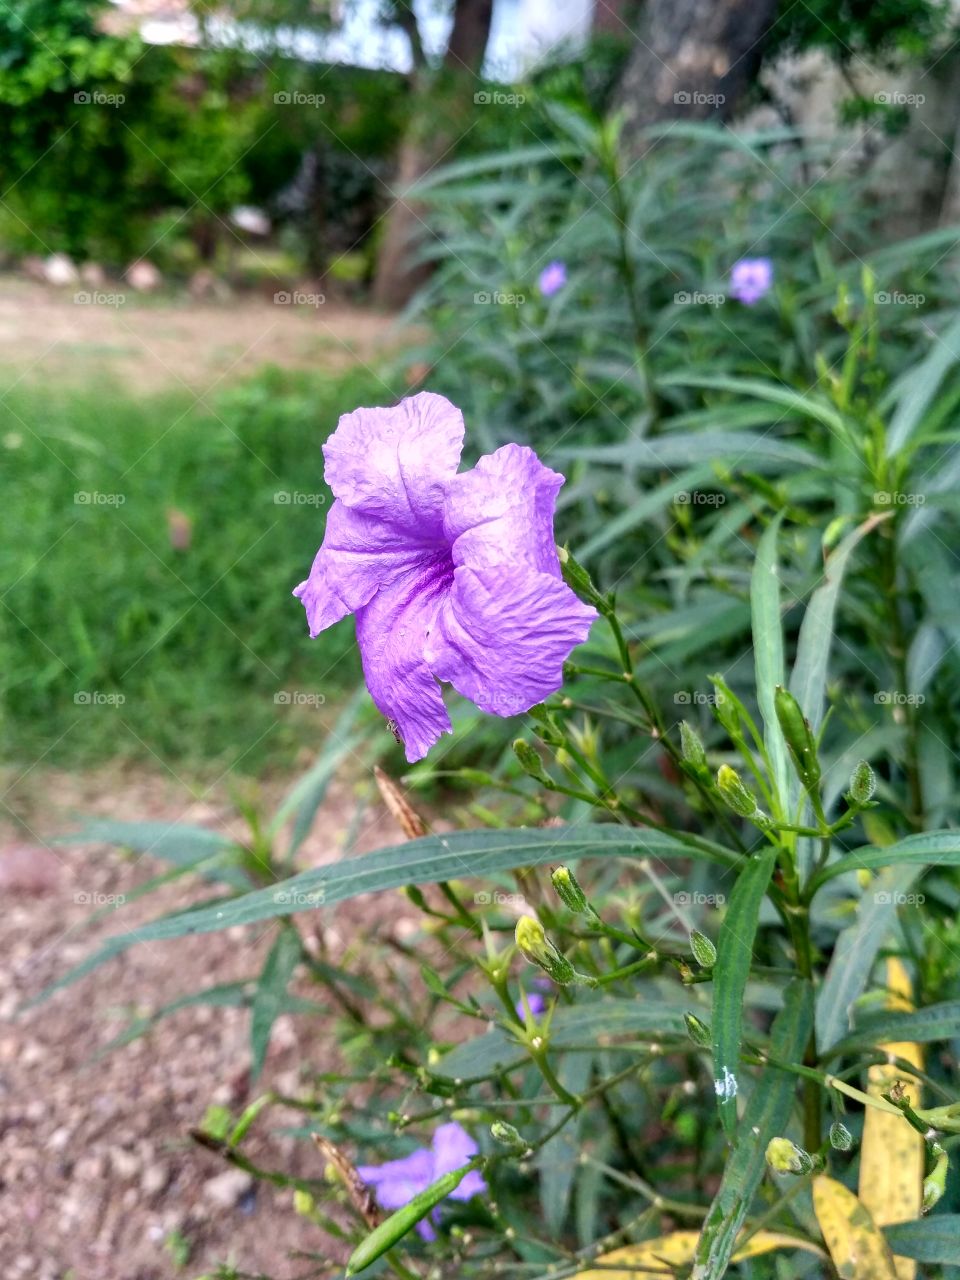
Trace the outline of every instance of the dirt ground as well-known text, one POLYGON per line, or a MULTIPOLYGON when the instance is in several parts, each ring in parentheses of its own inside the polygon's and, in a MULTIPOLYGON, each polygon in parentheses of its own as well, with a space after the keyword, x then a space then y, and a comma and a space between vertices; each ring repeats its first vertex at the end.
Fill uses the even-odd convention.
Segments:
POLYGON ((60 289, 11 275, 0 276, 0 367, 16 370, 18 379, 50 378, 66 382, 87 381, 100 370, 144 393, 180 385, 206 390, 269 363, 291 367, 343 369, 356 362, 368 362, 399 341, 394 318, 333 300, 313 305, 307 300, 320 296, 305 290, 284 292, 292 301, 275 303, 270 295, 245 294, 198 302, 188 296, 139 295, 119 281, 92 290, 81 284, 60 289), (76 297, 102 300, 77 302, 76 297))
MULTIPOLYGON (((141 900, 125 902, 90 927, 91 908, 118 902, 165 866, 149 856, 131 857, 109 847, 50 844, 51 837, 76 827, 75 815, 194 822, 222 830, 233 812, 226 778, 209 790, 141 769, 105 769, 77 776, 46 769, 41 765, 0 775, 0 1223, 1 1280, 170 1280, 201 1276, 222 1262, 234 1262, 242 1275, 287 1280, 317 1274, 315 1265, 290 1256, 296 1250, 325 1252, 328 1241, 290 1208, 292 1192, 258 1184, 193 1143, 188 1135, 212 1101, 239 1110, 265 1086, 297 1096, 307 1073, 323 1069, 330 1056, 320 1019, 280 1017, 274 1029, 263 1079, 251 1087, 247 1013, 234 1009, 184 1008, 126 1047, 98 1056, 129 1021, 195 989, 255 975, 271 943, 275 926, 137 948, 41 1005, 24 1010, 24 1003, 89 952, 101 938, 197 900, 197 881, 180 880, 141 900)), ((0 362, 7 391, 21 378, 87 382, 100 374, 146 393, 178 384, 204 390, 266 363, 339 369, 358 361, 371 362, 398 340, 392 319, 346 305, 293 305, 250 296, 198 303, 190 298, 140 297, 120 284, 99 291, 123 293, 122 302, 76 302, 83 286, 61 290, 12 276, 0 277, 0 362)), ((275 1133, 276 1128, 303 1122, 301 1113, 273 1113, 269 1125, 256 1127, 249 1153, 260 1166, 321 1177, 320 1159, 302 1142, 275 1133)), ((317 865, 340 855, 338 840, 356 809, 352 782, 335 784, 302 851, 301 866, 317 865)), ((382 937, 403 927, 396 894, 338 908, 336 923, 317 917, 334 960, 345 929, 375 928, 382 937)), ((366 818, 359 850, 395 841, 400 833, 380 806, 366 818)))
MULTIPOLYGON (((163 1280, 204 1275, 221 1262, 234 1262, 242 1274, 284 1280, 318 1274, 314 1263, 291 1256, 297 1249, 326 1255, 330 1243, 317 1228, 291 1212, 292 1191, 259 1184, 193 1143, 188 1135, 212 1101, 239 1111, 267 1086, 289 1095, 310 1096, 305 1077, 330 1065, 322 1018, 282 1016, 274 1026, 264 1076, 251 1087, 247 1013, 234 1009, 186 1008, 157 1023, 143 1038, 98 1057, 129 1022, 194 989, 253 976, 261 966, 276 925, 135 948, 37 1007, 23 1004, 92 950, 99 939, 191 902, 203 894, 195 879, 176 882, 139 901, 124 902, 91 928, 92 907, 116 901, 166 866, 149 856, 134 857, 105 846, 51 844, 50 835, 77 827, 72 814, 192 822, 223 830, 234 822, 225 786, 185 793, 180 785, 138 768, 76 775, 38 770, 20 780, 11 771, 2 786, 19 821, 0 827, 0 1179, 0 1272, 5 1280, 163 1280), (190 1255, 179 1267, 174 1255, 178 1247, 190 1255)), ((260 1166, 321 1178, 320 1160, 306 1144, 275 1131, 304 1122, 302 1113, 274 1110, 245 1150, 260 1166)), ((342 952, 346 937, 362 927, 384 936, 404 928, 395 895, 381 895, 338 908, 335 921, 317 918, 332 960, 342 952)), ((302 866, 316 865, 340 856, 338 838, 354 812, 353 786, 344 780, 334 786, 303 849, 302 866)), ((379 802, 365 816, 359 848, 367 849, 403 838, 379 802)))

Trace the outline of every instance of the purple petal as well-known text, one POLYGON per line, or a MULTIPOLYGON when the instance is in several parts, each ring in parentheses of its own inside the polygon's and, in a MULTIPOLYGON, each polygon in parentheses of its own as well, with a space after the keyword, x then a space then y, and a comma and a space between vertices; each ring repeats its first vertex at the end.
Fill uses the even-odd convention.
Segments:
POLYGON ((367 604, 380 587, 435 555, 435 549, 427 542, 416 540, 412 534, 405 538, 393 527, 374 517, 352 510, 338 500, 333 503, 327 518, 323 544, 317 553, 307 579, 296 588, 293 594, 300 598, 306 610, 311 637, 367 604))
POLYGON ((383 1209, 391 1210, 403 1207, 436 1179, 434 1154, 431 1150, 424 1148, 416 1150, 406 1157, 377 1166, 358 1166, 357 1172, 363 1182, 375 1190, 377 1202, 383 1209))
POLYGON ((439 1178, 447 1173, 463 1167, 480 1151, 477 1144, 467 1131, 457 1122, 449 1122, 438 1127, 434 1134, 431 1146, 434 1154, 435 1166, 435 1177, 439 1178))
POLYGON ((416 529, 421 537, 439 533, 444 485, 456 473, 463 444, 464 426, 461 412, 443 396, 423 391, 391 408, 362 408, 341 417, 336 431, 323 446, 326 480, 335 495, 350 507, 368 513, 401 528, 416 529))
POLYGON ((450 1194, 449 1198, 458 1201, 466 1201, 477 1195, 484 1195, 488 1190, 487 1185, 479 1170, 471 1170, 457 1187, 450 1194))
POLYGON ((453 587, 438 616, 437 626, 424 655, 432 671, 490 714, 509 716, 525 711, 560 688, 563 664, 573 648, 585 640, 597 612, 585 604, 561 580, 544 572, 508 566, 495 569, 456 568, 453 587))
POLYGON ((441 735, 453 731, 440 689, 423 656, 428 633, 436 629, 436 618, 450 587, 450 566, 446 555, 439 553, 430 560, 420 561, 377 592, 371 601, 356 613, 356 629, 366 682, 372 698, 383 715, 395 722, 405 747, 406 759, 412 763, 424 757, 441 735))
POLYGON ((531 449, 511 443, 479 459, 475 468, 456 477, 448 483, 444 508, 444 534, 453 545, 453 563, 477 569, 496 566, 523 565, 561 577, 554 536, 553 521, 557 494, 565 478, 544 465, 531 449))
POLYGON ((561 261, 555 260, 549 263, 540 274, 538 284, 541 294, 546 297, 550 297, 563 288, 567 281, 566 265, 561 261))

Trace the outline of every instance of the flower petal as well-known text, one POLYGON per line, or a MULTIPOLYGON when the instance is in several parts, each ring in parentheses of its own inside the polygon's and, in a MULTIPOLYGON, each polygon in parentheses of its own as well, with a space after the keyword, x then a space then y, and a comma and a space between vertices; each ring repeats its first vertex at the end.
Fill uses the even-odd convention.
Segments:
POLYGON ((437 624, 426 645, 424 659, 436 676, 447 681, 486 712, 506 717, 526 711, 562 686, 562 665, 574 647, 585 640, 597 612, 585 604, 559 579, 548 573, 506 565, 492 570, 460 567, 455 570, 453 587, 437 618, 437 624))
POLYGON ((422 562, 435 558, 435 547, 428 540, 399 536, 397 530, 376 517, 349 508, 337 499, 328 513, 323 543, 315 558, 308 577, 293 592, 304 604, 312 637, 369 602, 378 589, 422 562))
POLYGON ((557 494, 565 478, 544 465, 530 448, 509 444, 480 459, 472 470, 456 476, 447 485, 444 506, 444 533, 453 546, 453 563, 478 569, 506 565, 525 565, 560 578, 560 567, 554 539, 553 522, 557 494))
POLYGON ((357 1172, 363 1182, 375 1189, 377 1202, 384 1210, 400 1209, 435 1180, 434 1155, 428 1148, 416 1150, 406 1157, 377 1166, 357 1166, 357 1172))
POLYGON ((380 712, 396 723, 409 763, 421 759, 442 734, 452 731, 440 688, 422 656, 427 634, 435 628, 437 614, 451 586, 449 558, 440 552, 430 560, 421 560, 379 590, 369 603, 357 611, 357 634, 367 686, 380 712))
POLYGON ((479 1150, 476 1142, 462 1126, 454 1121, 438 1126, 435 1132, 431 1144, 434 1155, 435 1167, 435 1179, 461 1168, 477 1155, 479 1150))
POLYGON ((375 516, 401 528, 416 528, 423 534, 440 534, 444 485, 457 471, 463 442, 464 426, 461 411, 443 396, 423 391, 390 408, 361 408, 342 416, 336 430, 323 446, 326 480, 332 490, 347 506, 375 516))

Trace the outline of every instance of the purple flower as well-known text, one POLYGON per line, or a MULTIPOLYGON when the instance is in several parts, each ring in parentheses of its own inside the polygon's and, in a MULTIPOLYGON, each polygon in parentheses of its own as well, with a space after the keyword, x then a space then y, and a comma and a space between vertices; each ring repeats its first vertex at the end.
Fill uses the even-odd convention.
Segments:
MULTIPOLYGON (((358 1166, 357 1171, 363 1182, 374 1189, 377 1201, 384 1210, 392 1211, 401 1208, 440 1177, 463 1167, 478 1153, 477 1144, 459 1124, 452 1122, 439 1126, 435 1133, 430 1147, 417 1149, 408 1156, 379 1166, 358 1166)), ((487 1191, 487 1185, 478 1170, 471 1170, 448 1198, 460 1201, 466 1201, 487 1191)), ((425 1240, 434 1239, 436 1234, 429 1220, 424 1219, 416 1227, 425 1240)))
POLYGON ((553 260, 540 272, 538 286, 543 297, 551 297, 567 284, 567 272, 565 263, 558 260, 553 260))
POLYGON ((294 592, 305 605, 311 637, 353 612, 368 690, 405 745, 407 761, 419 761, 451 726, 438 681, 447 681, 487 713, 508 717, 527 710, 561 687, 563 663, 573 647, 585 640, 597 611, 581 602, 562 580, 553 531, 554 506, 563 477, 544 466, 530 449, 511 443, 480 459, 473 470, 456 474, 465 431, 461 412, 442 396, 424 391, 391 408, 362 408, 344 416, 324 447, 326 479, 336 497, 327 519, 324 540, 307 579, 294 592))
POLYGON ((732 295, 746 305, 754 305, 769 291, 773 283, 773 263, 768 257, 767 258, 742 259, 735 263, 731 270, 730 289, 732 295))
MULTIPOLYGON (((547 1001, 546 996, 552 991, 552 984, 546 976, 538 976, 533 979, 533 990, 526 992, 526 998, 530 1011, 534 1016, 538 1016, 545 1012, 547 1007, 547 1001)), ((524 1002, 521 998, 515 1005, 515 1010, 521 1019, 525 1018, 524 1002)))

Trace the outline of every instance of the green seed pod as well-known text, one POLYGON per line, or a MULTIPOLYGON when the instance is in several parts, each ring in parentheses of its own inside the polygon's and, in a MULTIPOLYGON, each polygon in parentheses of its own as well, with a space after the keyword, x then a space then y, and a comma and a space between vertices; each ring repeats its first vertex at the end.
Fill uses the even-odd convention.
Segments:
POLYGON ((579 883, 570 869, 564 865, 555 869, 551 874, 552 883, 561 901, 571 910, 579 914, 594 914, 579 883))
POLYGON ((701 932, 695 930, 690 933, 690 943, 692 952, 698 964, 704 969, 712 969, 716 962, 717 956, 716 948, 710 939, 701 932))
POLYGON ((481 1162, 475 1159, 468 1164, 441 1177, 375 1228, 352 1253, 347 1263, 345 1275, 351 1277, 364 1270, 391 1248, 458 1187, 468 1173, 481 1162))
POLYGON ((717 786, 723 799, 732 810, 741 817, 753 819, 763 816, 755 797, 745 786, 737 772, 728 765, 722 765, 717 774, 717 786))
POLYGON ((490 1133, 494 1140, 517 1154, 525 1154, 529 1149, 529 1145, 515 1127, 504 1121, 498 1120, 491 1124, 490 1133))
POLYGON ((922 1212, 926 1213, 937 1204, 945 1192, 946 1180, 949 1168, 949 1157, 945 1149, 939 1143, 933 1142, 931 1146, 931 1153, 935 1158, 935 1164, 933 1170, 924 1178, 923 1187, 922 1212))
POLYGON ((819 783, 821 774, 816 745, 812 732, 795 697, 782 686, 777 686, 774 701, 776 714, 796 771, 801 783, 808 792, 815 790, 819 783))
POLYGON ((787 1138, 777 1137, 770 1140, 766 1148, 765 1157, 767 1163, 775 1172, 799 1175, 810 1172, 813 1168, 813 1161, 810 1155, 787 1138))
POLYGON ((877 784, 876 775, 867 761, 861 759, 854 769, 849 786, 848 797, 851 803, 857 806, 865 806, 872 800, 877 784))
POLYGON ((699 1047, 709 1047, 712 1043, 710 1030, 694 1013, 685 1012, 683 1016, 687 1033, 692 1042, 699 1047))
POLYGON ((565 986, 573 983, 577 978, 572 965, 553 945, 547 938, 541 924, 531 916, 521 916, 516 926, 515 935, 516 944, 521 953, 529 962, 540 967, 559 985, 565 986))
POLYGON ((427 910, 428 908, 426 900, 421 890, 417 886, 409 885, 403 889, 403 892, 410 902, 421 910, 427 910))
POLYGON ((548 785, 550 781, 546 774, 540 757, 535 749, 523 739, 518 738, 513 743, 513 750, 524 772, 543 784, 548 785))
POLYGON ((685 721, 680 722, 681 751, 683 759, 694 768, 698 770, 707 768, 707 759, 704 747, 699 737, 693 728, 685 721))
POLYGON ((829 1133, 829 1140, 833 1149, 843 1152, 847 1152, 851 1150, 853 1146, 853 1137, 849 1130, 840 1121, 835 1121, 831 1126, 829 1133))

